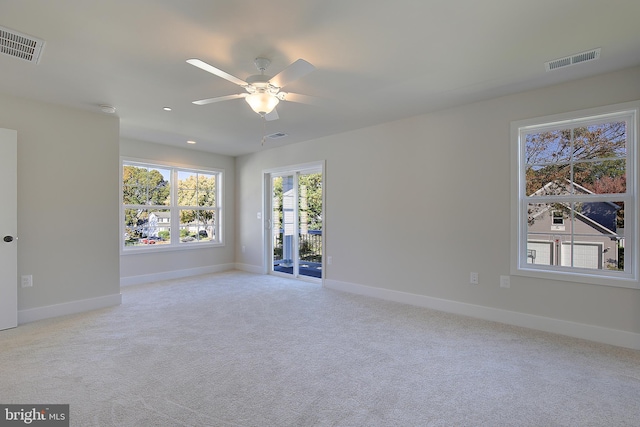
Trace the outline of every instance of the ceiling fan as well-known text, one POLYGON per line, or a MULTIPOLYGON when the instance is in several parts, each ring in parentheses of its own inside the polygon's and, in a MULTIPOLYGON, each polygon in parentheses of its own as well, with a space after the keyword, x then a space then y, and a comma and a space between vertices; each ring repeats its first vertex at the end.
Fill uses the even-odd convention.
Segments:
POLYGON ((310 73, 316 69, 313 65, 303 59, 298 59, 275 76, 271 77, 264 74, 271 62, 268 58, 258 57, 254 62, 260 74, 250 76, 245 80, 240 79, 206 63, 199 59, 190 59, 185 62, 241 86, 246 92, 242 93, 193 101, 194 104, 202 105, 239 98, 244 98, 253 110, 268 121, 279 119, 275 106, 281 101, 288 101, 306 103, 313 103, 313 98, 305 95, 280 91, 286 85, 310 73))

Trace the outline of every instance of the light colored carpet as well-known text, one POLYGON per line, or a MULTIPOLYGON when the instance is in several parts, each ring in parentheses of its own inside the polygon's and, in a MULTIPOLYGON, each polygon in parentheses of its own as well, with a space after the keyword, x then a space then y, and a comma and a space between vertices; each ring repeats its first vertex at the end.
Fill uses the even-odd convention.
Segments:
POLYGON ((275 277, 236 272, 222 273, 123 288, 122 306, 37 322, 0 332, 0 403, 70 403, 73 426, 564 426, 640 426, 640 352, 328 290, 317 285, 275 277))

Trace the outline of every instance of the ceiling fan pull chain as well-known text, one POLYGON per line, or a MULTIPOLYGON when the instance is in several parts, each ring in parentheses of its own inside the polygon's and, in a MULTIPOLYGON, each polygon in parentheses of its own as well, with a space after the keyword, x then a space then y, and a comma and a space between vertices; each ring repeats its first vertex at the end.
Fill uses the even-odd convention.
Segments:
POLYGON ((261 142, 261 145, 264 146, 264 144, 266 137, 266 120, 265 115, 261 115, 263 124, 263 134, 261 142))

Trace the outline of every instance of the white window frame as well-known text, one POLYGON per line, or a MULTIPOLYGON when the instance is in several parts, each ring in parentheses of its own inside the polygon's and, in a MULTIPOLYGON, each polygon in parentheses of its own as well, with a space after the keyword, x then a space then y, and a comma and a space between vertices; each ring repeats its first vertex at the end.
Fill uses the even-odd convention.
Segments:
POLYGON ((512 122, 511 129, 511 274, 529 277, 640 289, 640 283, 638 253, 640 236, 638 236, 639 223, 638 215, 640 211, 638 192, 640 181, 638 172, 639 152, 638 132, 640 128, 640 101, 632 102, 512 122), (603 270, 592 270, 569 267, 527 264, 527 242, 528 234, 527 207, 531 199, 526 196, 525 163, 525 146, 524 135, 532 131, 540 131, 546 128, 555 128, 561 126, 576 127, 588 121, 610 118, 615 119, 627 118, 627 160, 626 165, 627 193, 621 194, 619 200, 625 202, 625 271, 603 270))
POLYGON ((119 227, 120 233, 120 254, 126 254, 198 249, 225 246, 223 233, 224 215, 223 203, 224 197, 224 169, 214 168, 206 168, 160 161, 125 157, 120 158, 120 209, 119 213, 120 223, 119 227), (161 209, 170 211, 170 222, 171 236, 170 243, 159 245, 125 246, 125 212, 127 208, 123 201, 123 170, 125 165, 153 168, 168 169, 171 175, 170 180, 170 192, 171 204, 166 206, 157 206, 161 209), (186 243, 180 241, 180 218, 179 211, 188 207, 177 205, 178 172, 204 173, 216 176, 216 207, 207 207, 207 210, 216 210, 215 234, 216 240, 208 242, 186 243))

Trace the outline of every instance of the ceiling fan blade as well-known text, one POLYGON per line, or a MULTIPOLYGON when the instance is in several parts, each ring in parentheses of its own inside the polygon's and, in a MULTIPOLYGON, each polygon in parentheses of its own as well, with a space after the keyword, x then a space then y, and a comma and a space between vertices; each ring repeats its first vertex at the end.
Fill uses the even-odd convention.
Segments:
POLYGON ((270 83, 275 86, 281 88, 294 81, 312 72, 316 69, 313 65, 303 59, 299 59, 293 63, 279 73, 270 80, 270 83))
POLYGON ((223 71, 204 62, 198 59, 190 59, 186 61, 186 62, 199 68, 238 85, 242 86, 246 86, 247 82, 244 81, 223 71))
POLYGON ((286 92, 281 92, 278 94, 281 100, 307 104, 312 105, 322 105, 326 104, 326 100, 324 99, 306 95, 296 93, 286 92))
POLYGON ((240 98, 244 98, 249 94, 245 93, 241 93, 243 94, 237 94, 224 96, 193 101, 193 104, 202 105, 204 105, 222 101, 230 100, 240 98))
POLYGON ((273 121, 279 119, 279 116, 276 109, 274 108, 271 112, 265 115, 264 117, 266 121, 273 121))

